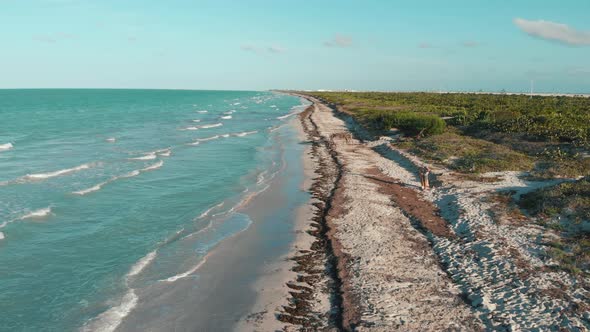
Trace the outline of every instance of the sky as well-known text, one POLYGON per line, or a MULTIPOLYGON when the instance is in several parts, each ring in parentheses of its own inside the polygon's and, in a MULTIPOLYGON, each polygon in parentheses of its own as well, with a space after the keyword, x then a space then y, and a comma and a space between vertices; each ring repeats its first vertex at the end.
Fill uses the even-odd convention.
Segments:
POLYGON ((532 82, 536 92, 590 93, 590 0, 404 0, 313 0, 220 0, 210 1, 188 0, 0 0, 0 88, 138 88, 256 90, 277 89, 341 89, 395 91, 529 91, 532 82))

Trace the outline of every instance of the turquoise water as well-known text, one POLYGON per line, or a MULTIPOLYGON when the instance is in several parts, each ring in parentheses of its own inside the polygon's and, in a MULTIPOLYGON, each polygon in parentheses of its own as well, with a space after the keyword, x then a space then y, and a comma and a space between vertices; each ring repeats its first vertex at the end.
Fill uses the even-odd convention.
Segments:
POLYGON ((111 330, 138 302, 135 289, 156 283, 171 282, 190 276, 218 242, 250 226, 249 216, 234 211, 254 194, 264 189, 280 167, 280 152, 273 137, 302 103, 298 98, 266 92, 184 91, 156 90, 0 90, 0 331, 40 331, 111 330))

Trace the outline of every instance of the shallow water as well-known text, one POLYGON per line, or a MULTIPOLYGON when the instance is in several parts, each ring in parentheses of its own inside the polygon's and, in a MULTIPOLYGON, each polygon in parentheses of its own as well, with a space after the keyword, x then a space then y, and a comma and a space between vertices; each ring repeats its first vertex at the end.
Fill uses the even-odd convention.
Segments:
POLYGON ((282 168, 284 157, 277 139, 282 130, 274 130, 289 120, 283 116, 295 112, 302 101, 293 97, 264 92, 176 91, 145 90, 0 90, 0 289, 0 331, 68 331, 81 329, 112 330, 142 301, 141 292, 150 285, 172 283, 190 277, 212 248, 225 239, 249 227, 253 221, 239 209, 253 194, 267 188, 270 178, 282 168))

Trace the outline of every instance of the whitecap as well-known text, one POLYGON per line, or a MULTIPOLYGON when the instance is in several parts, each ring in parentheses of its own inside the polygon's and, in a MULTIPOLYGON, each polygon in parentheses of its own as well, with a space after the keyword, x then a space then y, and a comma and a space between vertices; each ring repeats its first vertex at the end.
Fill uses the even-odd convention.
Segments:
POLYGON ((203 138, 197 139, 197 141, 195 143, 207 141, 214 140, 220 138, 220 136, 218 135, 214 135, 214 136, 203 138))
POLYGON ((225 116, 221 116, 221 119, 226 119, 224 120, 231 119, 232 119, 232 116, 231 115, 227 115, 225 116))
POLYGON ((253 134, 258 133, 258 131, 246 131, 248 132, 243 132, 234 134, 234 136, 239 137, 241 137, 253 134))
POLYGON ((300 112, 294 112, 281 116, 280 116, 275 119, 283 120, 281 119, 285 119, 294 115, 298 114, 300 112))
POLYGON ((111 182, 115 180, 123 178, 127 178, 134 177, 140 174, 140 170, 134 170, 129 173, 116 177, 111 180, 111 182))
POLYGON ((163 160, 161 160, 156 163, 147 167, 142 169, 141 171, 149 171, 154 170, 160 168, 164 164, 163 160))
POLYGON ((209 215, 209 213, 215 209, 221 208, 224 204, 224 202, 222 202, 218 204, 213 206, 206 210, 202 213, 201 213, 197 219, 202 219, 209 215))
POLYGON ((110 308, 85 324, 80 331, 89 332, 112 332, 120 325, 123 320, 136 306, 138 302, 138 297, 133 289, 129 289, 125 295, 121 299, 119 304, 110 308))
POLYGON ((182 129, 180 130, 198 130, 201 128, 199 127, 194 126, 190 126, 182 129))
POLYGON ((79 166, 67 169, 64 169, 52 172, 45 173, 29 174, 25 175, 22 179, 29 180, 43 180, 45 179, 67 174, 90 168, 90 164, 84 164, 79 166))
POLYGON ((100 190, 104 185, 110 182, 111 181, 106 181, 89 188, 77 191, 72 192, 72 194, 79 195, 86 195, 86 194, 100 190))
POLYGON ((115 176, 108 180, 86 189, 81 190, 72 192, 72 194, 82 196, 94 192, 99 191, 104 186, 119 179, 129 178, 134 177, 139 175, 143 172, 154 170, 159 168, 163 165, 163 161, 161 160, 154 164, 142 169, 138 170, 134 170, 128 173, 119 176, 115 176))
POLYGON ((159 156, 164 157, 169 157, 171 154, 171 148, 164 148, 166 149, 161 149, 153 152, 159 156))
POLYGON ((152 160, 157 158, 155 157, 157 157, 155 152, 149 152, 140 157, 130 158, 128 159, 133 160, 152 160))
POLYGON ((200 142, 198 141, 194 141, 196 142, 188 143, 188 145, 190 145, 195 146, 200 144, 200 142))
POLYGON ((230 110, 223 113, 224 114, 230 115, 236 112, 235 110, 230 110))
POLYGON ((202 111, 197 111, 197 113, 202 113, 200 114, 208 113, 208 111, 206 110, 200 110, 202 111))
POLYGON ((5 238, 5 236, 3 232, 0 232, 0 240, 6 239, 5 238))
POLYGON ((47 216, 52 213, 51 207, 47 207, 47 208, 40 209, 29 213, 19 218, 22 220, 29 219, 39 219, 43 218, 47 216))
POLYGON ((116 138, 107 138, 106 141, 110 143, 112 143, 116 142, 116 138))
POLYGON ((157 250, 155 250, 149 253, 134 264, 128 273, 126 277, 129 278, 135 276, 139 274, 153 261, 156 256, 157 252, 157 250))
POLYGON ((0 144, 0 151, 5 151, 9 150, 13 148, 13 144, 11 143, 8 143, 4 144, 0 144))
POLYGON ((191 121, 197 123, 200 122, 202 121, 200 119, 195 119, 191 121))
POLYGON ((224 125, 221 123, 215 123, 217 124, 212 124, 199 126, 199 129, 205 129, 219 127, 224 125))
POLYGON ((277 106, 275 105, 271 105, 268 107, 273 108, 277 108, 277 106))

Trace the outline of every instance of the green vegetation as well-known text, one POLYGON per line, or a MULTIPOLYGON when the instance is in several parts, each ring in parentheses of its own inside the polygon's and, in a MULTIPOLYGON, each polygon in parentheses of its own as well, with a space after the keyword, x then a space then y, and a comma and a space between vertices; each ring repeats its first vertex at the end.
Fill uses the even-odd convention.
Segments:
POLYGON ((424 138, 425 139, 407 141, 400 144, 400 147, 409 149, 409 151, 426 159, 440 163, 451 169, 466 173, 475 173, 497 171, 507 170, 506 169, 527 171, 532 169, 534 164, 533 158, 501 145, 492 143, 481 139, 477 139, 465 136, 452 132, 445 132, 445 133, 424 138))
POLYGON ((548 178, 559 176, 572 177, 590 174, 590 159, 579 153, 587 150, 590 145, 590 98, 578 97, 543 97, 539 96, 453 93, 441 93, 313 92, 313 96, 338 105, 341 109, 354 117, 369 130, 377 134, 384 134, 391 128, 397 128, 407 134, 402 146, 421 157, 441 163, 457 171, 465 173, 512 170, 532 171, 533 176, 548 178))
POLYGON ((523 195, 520 201, 520 205, 524 208, 530 211, 533 215, 546 219, 563 216, 575 222, 590 221, 590 175, 575 182, 566 182, 523 195))
POLYGON ((573 238, 569 238, 568 241, 557 241, 549 244, 549 250, 547 251, 550 257, 554 259, 558 264, 559 269, 566 271, 573 274, 579 274, 583 272, 587 274, 590 269, 590 236, 586 235, 581 236, 577 236, 573 238))
POLYGON ((434 135, 443 133, 447 124, 439 117, 435 115, 425 114, 410 112, 392 112, 384 110, 363 109, 358 111, 358 115, 363 123, 367 124, 373 128, 384 131, 393 128, 397 128, 402 129, 413 134, 434 135))
POLYGON ((479 181, 495 180, 478 174, 493 171, 529 171, 532 176, 545 178, 586 176, 582 180, 566 182, 523 195, 519 202, 513 202, 513 192, 495 196, 501 222, 519 222, 528 220, 519 208, 527 209, 544 226, 562 234, 564 239, 550 243, 547 253, 558 263, 558 267, 576 275, 590 269, 590 160, 588 150, 590 146, 590 98, 578 97, 547 97, 519 95, 414 93, 386 93, 318 92, 311 95, 327 102, 338 105, 339 109, 351 115, 370 132, 376 135, 389 134, 392 127, 402 131, 405 136, 396 145, 418 156, 459 172, 463 177, 479 181))
POLYGON ((518 95, 479 94, 457 93, 389 93, 369 92, 363 93, 341 92, 316 92, 314 96, 342 105, 353 112, 357 109, 368 108, 392 111, 403 111, 449 117, 449 124, 457 126, 472 126, 491 129, 498 132, 515 133, 524 133, 535 139, 570 142, 578 144, 588 144, 590 140, 590 98, 578 97, 550 97, 518 95))

